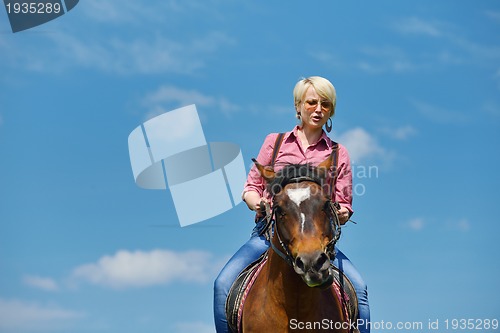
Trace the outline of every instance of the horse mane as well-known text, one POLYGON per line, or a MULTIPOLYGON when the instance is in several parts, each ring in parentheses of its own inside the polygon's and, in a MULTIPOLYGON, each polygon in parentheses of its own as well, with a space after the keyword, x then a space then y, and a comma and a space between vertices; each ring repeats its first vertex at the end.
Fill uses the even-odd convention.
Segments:
POLYGON ((312 181, 322 186, 324 182, 324 173, 318 168, 309 164, 288 164, 284 166, 284 168, 276 172, 275 178, 268 185, 268 190, 273 196, 280 192, 286 185, 294 181, 294 179, 303 178, 308 178, 312 181))

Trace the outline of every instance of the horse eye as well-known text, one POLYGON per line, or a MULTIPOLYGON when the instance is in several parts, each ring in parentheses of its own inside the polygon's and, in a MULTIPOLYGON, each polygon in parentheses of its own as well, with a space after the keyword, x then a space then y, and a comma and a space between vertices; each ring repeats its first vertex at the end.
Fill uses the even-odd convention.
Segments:
POLYGON ((323 207, 323 210, 327 216, 331 217, 332 215, 332 205, 331 201, 326 201, 323 207))
POLYGON ((277 206, 276 209, 276 214, 281 218, 285 216, 286 214, 284 210, 279 206, 277 206))

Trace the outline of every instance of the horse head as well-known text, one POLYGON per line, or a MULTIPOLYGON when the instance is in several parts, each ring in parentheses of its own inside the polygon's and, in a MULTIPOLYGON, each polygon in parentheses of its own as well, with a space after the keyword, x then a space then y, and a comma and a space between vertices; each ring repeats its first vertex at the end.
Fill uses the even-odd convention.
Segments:
POLYGON ((333 278, 331 263, 335 256, 334 245, 340 235, 340 226, 336 212, 330 198, 324 189, 324 184, 332 162, 331 157, 316 167, 307 164, 297 165, 288 165, 276 173, 273 168, 261 165, 254 160, 257 168, 267 184, 268 189, 273 196, 272 212, 274 219, 273 236, 271 240, 271 245, 274 251, 289 263, 295 271, 309 287, 326 287, 332 284, 333 278))

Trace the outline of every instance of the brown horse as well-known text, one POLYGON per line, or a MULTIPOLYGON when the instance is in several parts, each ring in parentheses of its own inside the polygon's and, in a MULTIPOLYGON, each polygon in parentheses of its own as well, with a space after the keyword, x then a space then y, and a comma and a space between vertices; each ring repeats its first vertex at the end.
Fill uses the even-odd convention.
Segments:
POLYGON ((267 261, 262 268, 249 292, 244 304, 242 318, 242 331, 246 333, 295 332, 349 332, 348 319, 344 313, 341 302, 332 287, 333 273, 331 262, 334 258, 334 245, 340 235, 340 226, 333 203, 325 192, 323 184, 332 162, 330 157, 316 168, 308 165, 290 165, 275 173, 272 168, 263 166, 254 161, 273 196, 271 219, 272 229, 267 261))

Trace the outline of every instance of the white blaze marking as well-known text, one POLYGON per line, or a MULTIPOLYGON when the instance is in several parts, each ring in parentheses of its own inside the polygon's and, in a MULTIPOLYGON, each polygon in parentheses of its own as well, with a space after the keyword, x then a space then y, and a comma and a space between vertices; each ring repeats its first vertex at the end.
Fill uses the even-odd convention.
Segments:
MULTIPOLYGON (((311 194, 309 186, 305 188, 289 189, 287 189, 287 194, 291 201, 292 200, 299 208, 301 203, 305 200, 309 199, 311 194)), ((301 215, 301 232, 305 231, 304 230, 305 222, 306 221, 305 214, 301 212, 300 217, 301 215)))
POLYGON ((309 186, 304 188, 290 189, 287 190, 287 194, 290 199, 298 206, 305 200, 310 198, 310 190, 309 186))

